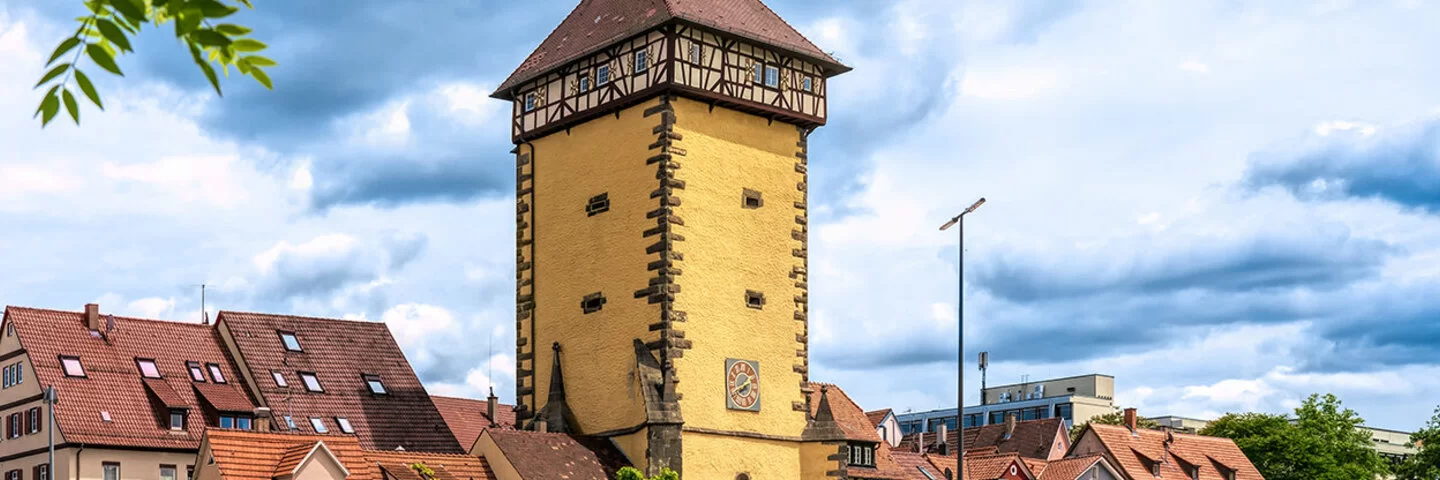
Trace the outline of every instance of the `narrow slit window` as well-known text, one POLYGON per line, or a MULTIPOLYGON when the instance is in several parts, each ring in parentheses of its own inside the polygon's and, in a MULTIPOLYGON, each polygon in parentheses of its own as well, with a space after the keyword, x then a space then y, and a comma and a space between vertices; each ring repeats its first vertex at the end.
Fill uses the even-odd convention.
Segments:
POLYGON ((188 362, 187 367, 192 381, 199 382, 206 382, 205 374, 199 363, 195 362, 188 362))
POLYGON ((608 211, 610 204, 608 197, 608 193, 604 193, 591 197, 587 203, 586 208, 587 216, 593 216, 608 211))
POLYGON ((313 392, 324 392, 323 388, 315 373, 307 372, 300 372, 300 375, 307 390, 313 392))
POLYGON ((606 302, 606 300, 601 292, 597 292, 585 296, 582 300, 582 307, 583 313, 587 314, 599 311, 601 310, 606 302))
POLYGON ((764 71, 764 84, 768 87, 779 87, 779 72, 777 67, 773 66, 765 66, 764 71))
POLYGON ((638 73, 645 71, 648 67, 648 60, 647 51, 643 50, 635 52, 633 72, 638 73))
POLYGON ((310 418, 310 423, 315 432, 322 434, 328 433, 328 429, 321 418, 310 418))
POLYGON ((536 100, 536 96, 534 93, 526 94, 524 101, 524 112, 532 112, 535 108, 536 100))
POLYGON ((276 385, 282 388, 288 388, 288 383, 284 376, 281 372, 277 371, 272 371, 272 376, 276 385))
POLYGON ((342 432, 348 434, 354 434, 355 432, 354 428, 347 418, 343 417, 336 417, 336 422, 342 432))
POLYGON ((703 59, 702 57, 703 53, 702 46, 698 43, 691 43, 689 50, 689 57, 692 63, 697 64, 703 63, 703 59))
POLYGON ((742 206, 747 209, 757 209, 763 206, 763 198, 760 192, 749 189, 742 189, 742 206))
POLYGON ((578 89, 580 93, 583 93, 589 91, 591 86, 590 81, 590 77, 588 73, 579 74, 578 83, 578 89))
POLYGON ((286 350, 294 352, 302 352, 303 348, 299 342, 296 334, 291 332, 278 332, 281 338, 286 350))
POLYGON ((378 375, 364 375, 363 377, 371 393, 377 395, 386 395, 388 393, 381 379, 378 375))
POLYGON ((136 361, 140 371, 145 378, 161 378, 161 376, 154 360, 152 359, 137 359, 136 361))
POLYGON ((214 363, 210 363, 206 365, 211 375, 211 380, 215 383, 228 383, 219 365, 214 363))
POLYGON ((747 289, 745 299, 747 307, 755 309, 763 309, 765 302, 764 292, 761 292, 747 289))
POLYGON ((752 83, 761 83, 763 77, 764 65, 760 63, 754 63, 753 66, 750 79, 752 83))
POLYGON ((597 68, 596 85, 604 85, 608 83, 610 79, 610 70, 609 65, 602 65, 597 68))
POLYGON ((86 375, 83 366, 79 357, 67 356, 63 356, 59 359, 61 360, 64 372, 67 377, 85 377, 86 375))
POLYGON ((809 92, 813 92, 813 82, 812 78, 807 76, 803 78, 801 82, 802 86, 802 90, 809 92))

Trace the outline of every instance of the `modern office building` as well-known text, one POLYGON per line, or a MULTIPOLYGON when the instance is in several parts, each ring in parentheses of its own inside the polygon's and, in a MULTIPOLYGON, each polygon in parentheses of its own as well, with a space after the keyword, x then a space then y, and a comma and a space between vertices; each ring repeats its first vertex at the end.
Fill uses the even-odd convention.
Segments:
MULTIPOLYGON (((1004 423, 1006 416, 1013 414, 1023 421, 1051 418, 1062 418, 1068 428, 1079 422, 1083 423, 1094 417, 1118 411, 1114 403, 1114 376, 1099 374, 1086 375, 1004 385, 983 389, 982 404, 965 407, 964 428, 1004 423)), ((956 409, 939 409, 929 411, 897 414, 902 432, 908 434, 922 431, 935 432, 943 422, 952 431, 956 426, 956 409)))

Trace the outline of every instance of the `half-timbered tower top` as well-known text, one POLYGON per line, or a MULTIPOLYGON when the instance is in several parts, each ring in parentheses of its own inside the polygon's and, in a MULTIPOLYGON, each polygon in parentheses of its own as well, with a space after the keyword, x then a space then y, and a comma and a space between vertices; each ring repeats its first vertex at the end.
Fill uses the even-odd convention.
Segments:
POLYGON ((583 121, 665 91, 718 103, 778 120, 811 127, 825 124, 825 80, 851 69, 820 49, 759 0, 583 0, 510 75, 491 96, 514 103, 513 140, 534 138, 583 121))

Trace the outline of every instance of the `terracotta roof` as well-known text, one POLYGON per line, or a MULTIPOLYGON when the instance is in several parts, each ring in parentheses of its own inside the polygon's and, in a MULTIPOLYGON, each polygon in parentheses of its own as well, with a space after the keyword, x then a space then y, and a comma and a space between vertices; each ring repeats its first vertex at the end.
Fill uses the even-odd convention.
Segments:
POLYGON ((957 457, 953 456, 942 456, 931 454, 926 454, 926 459, 938 468, 942 474, 947 470, 953 473, 958 471, 957 463, 958 463, 957 457))
POLYGON ((944 480, 944 468, 933 464, 926 455, 912 452, 892 451, 890 455, 899 470, 905 473, 905 479, 924 480, 944 480), (929 473, 929 478, 924 474, 922 470, 929 473))
POLYGON ((54 386, 61 392, 62 400, 56 407, 56 420, 67 441, 95 446, 103 445, 158 449, 197 449, 205 424, 185 362, 216 363, 228 380, 240 379, 234 364, 211 327, 199 324, 120 317, 114 317, 114 329, 104 336, 90 333, 82 313, 7 306, 3 322, 15 326, 22 347, 28 354, 41 386, 54 386), (176 434, 169 429, 163 411, 164 405, 189 406, 185 434, 176 434), (79 357, 87 376, 82 378, 64 376, 59 359, 61 355, 79 357), (135 358, 154 359, 162 378, 151 382, 149 389, 136 364, 135 358), (103 421, 101 412, 108 412, 112 422, 103 421), (150 391, 158 391, 153 402, 150 391))
POLYGON ((864 413, 869 420, 872 425, 877 428, 892 411, 890 408, 866 412, 864 413))
POLYGON ((402 474, 409 473, 411 480, 424 480, 412 469, 407 466, 416 463, 422 463, 436 472, 435 480, 454 480, 491 479, 496 478, 486 459, 465 455, 397 451, 396 451, 365 451, 366 458, 373 463, 377 463, 387 472, 396 477, 403 478, 402 474))
MULTIPOLYGON (((1016 422, 1015 430, 1009 439, 1005 439, 1006 427, 1004 423, 969 428, 965 430, 966 452, 987 452, 991 449, 997 453, 1017 453, 1026 458, 1055 459, 1062 457, 1069 446, 1068 432, 1064 428, 1063 419, 1057 418, 1044 419, 1016 422)), ((914 451, 918 438, 918 434, 912 434, 903 436, 899 450, 914 451)), ((939 448, 934 434, 926 434, 926 451, 934 452, 939 448)), ((947 443, 953 448, 959 440, 959 432, 952 430, 947 432, 947 443)))
POLYGON ((610 439, 576 436, 567 434, 514 430, 490 429, 488 433, 502 453, 523 479, 607 480, 613 478, 618 469, 629 465, 629 460, 610 439))
POLYGON ((194 386, 201 398, 211 405, 215 410, 222 412, 253 412, 256 407, 238 385, 232 384, 195 383, 194 386))
POLYGON ((316 440, 312 441, 304 441, 291 444, 284 452, 275 467, 272 476, 292 475, 303 460, 322 445, 321 441, 316 440))
POLYGON ((399 451, 362 450, 358 439, 351 435, 313 435, 210 429, 206 433, 210 449, 225 480, 269 480, 276 477, 290 474, 312 450, 322 444, 352 473, 348 480, 384 480, 383 471, 396 478, 415 480, 420 477, 409 465, 421 462, 435 472, 435 480, 487 480, 495 478, 485 459, 463 455, 399 451))
POLYGON ((965 480, 998 480, 1006 477, 1011 466, 1015 465, 1023 478, 1034 479, 1034 474, 1019 455, 1014 453, 1005 453, 996 455, 971 457, 967 455, 965 459, 966 469, 965 480))
MULTIPOLYGON (((474 399, 439 396, 430 397, 462 449, 468 450, 472 447, 482 431, 490 426, 487 401, 474 399)), ((500 428, 514 428, 515 424, 514 406, 497 402, 496 414, 500 428)))
POLYGON ((875 467, 847 467, 847 475, 853 478, 896 479, 907 479, 907 474, 892 458, 889 444, 881 440, 874 426, 861 408, 838 386, 831 384, 810 382, 810 414, 813 419, 819 410, 823 394, 824 399, 828 401, 831 414, 846 440, 877 444, 874 456, 875 467))
POLYGON ((345 417, 354 428, 362 447, 374 450, 392 450, 400 446, 409 451, 464 453, 384 323, 222 311, 217 318, 217 328, 228 329, 238 352, 257 381, 257 388, 276 416, 278 430, 286 413, 293 415, 299 433, 315 433, 307 418, 320 418, 333 433, 339 430, 335 417, 345 417), (297 372, 314 372, 324 392, 309 392, 297 372), (387 393, 382 395, 370 394, 364 375, 379 375, 387 393), (281 331, 295 334, 303 351, 291 352, 286 349, 280 336, 281 331), (279 387, 272 379, 271 371, 279 371, 287 378, 289 387, 279 387))
POLYGON ((1038 472, 1038 480, 1080 480, 1079 477, 1097 463, 1104 462, 1104 457, 1099 455, 1078 457, 1049 461, 1043 468, 1036 470, 1032 465, 1032 469, 1038 472))
POLYGON ((1234 471, 1238 480, 1263 480, 1262 476, 1239 448, 1229 439, 1142 429, 1133 434, 1124 426, 1091 424, 1082 435, 1095 435, 1114 460, 1116 469, 1132 477, 1142 476, 1164 480, 1179 480, 1190 479, 1190 469, 1198 468, 1200 480, 1225 480, 1225 470, 1234 471), (1161 476, 1155 477, 1150 474, 1151 461, 1159 464, 1161 476))
POLYGON ((191 404, 178 394, 164 379, 158 378, 142 378, 142 382, 145 386, 147 391, 163 406, 169 408, 190 408, 191 404))
POLYGON ((497 89, 495 96, 502 97, 508 89, 616 42, 674 20, 683 20, 732 34, 808 57, 837 72, 847 70, 842 64, 818 48, 759 0, 582 0, 575 8, 540 44, 497 89))

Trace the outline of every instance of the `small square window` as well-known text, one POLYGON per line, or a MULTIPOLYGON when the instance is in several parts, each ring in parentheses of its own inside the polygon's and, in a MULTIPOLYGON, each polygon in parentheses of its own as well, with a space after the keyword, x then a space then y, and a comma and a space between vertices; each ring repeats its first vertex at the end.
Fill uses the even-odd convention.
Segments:
POLYGON ((763 206, 763 199, 761 193, 757 191, 748 189, 742 189, 742 207, 748 209, 757 209, 763 206))
POLYGON ((297 426, 292 416, 287 415, 282 418, 284 418, 285 424, 288 430, 296 430, 297 426))
POLYGON ((252 419, 248 417, 236 417, 236 428, 242 430, 252 430, 252 419))
POLYGON ((226 379, 219 365, 214 363, 206 364, 211 375, 211 378, 214 383, 226 383, 226 379))
POLYGON ((384 395, 388 393, 381 379, 378 375, 364 375, 363 377, 371 393, 378 395, 384 395))
POLYGON ((763 292, 761 292, 750 290, 746 290, 746 306, 755 309, 763 309, 765 302, 765 298, 763 292))
POLYGON ((582 300, 582 311, 586 314, 600 311, 606 302, 606 300, 601 292, 597 292, 585 296, 582 300))
POLYGON ((103 471, 103 480, 120 480, 120 463, 105 462, 102 467, 103 471))
POLYGON ((347 418, 343 417, 337 417, 335 420, 339 427, 342 432, 348 434, 354 434, 355 432, 354 428, 347 418))
POLYGON ((608 200, 608 193, 603 193, 590 198, 586 206, 587 216, 593 216, 608 211, 610 204, 608 200))
POLYGON ((60 357, 65 375, 69 377, 85 377, 86 375, 83 366, 79 357, 67 356, 60 357))
POLYGON ((328 433, 328 429, 320 418, 310 418, 310 423, 315 432, 322 434, 328 433))
POLYGON ((284 376, 281 372, 277 371, 272 371, 272 376, 275 383, 278 387, 284 388, 288 388, 288 383, 284 376))
POLYGON ((765 85, 769 87, 779 87, 779 71, 777 67, 773 66, 765 66, 764 71, 765 75, 764 80, 765 85))
POLYGON ((283 332, 278 332, 287 351, 300 352, 303 350, 296 334, 291 332, 283 332))
POLYGON ((169 428, 172 430, 185 430, 185 423, 186 411, 176 409, 170 411, 170 421, 169 428))
POLYGON ((604 85, 608 83, 610 79, 610 70, 609 65, 602 65, 597 68, 596 79, 596 85, 604 85))
POLYGON ((533 111, 536 107, 536 94, 532 93, 528 93, 525 97, 524 102, 524 112, 529 112, 533 111))
POLYGON ((107 411, 101 411, 100 414, 101 418, 103 422, 111 422, 113 421, 111 416, 109 412, 107 411))
POLYGON ((589 91, 591 87, 590 77, 588 73, 579 74, 578 83, 578 88, 579 92, 583 93, 589 91))
POLYGON ((226 415, 219 416, 219 428, 229 429, 234 428, 235 424, 235 417, 226 415))
POLYGON ((199 363, 193 362, 188 362, 187 367, 192 381, 204 383, 206 379, 204 372, 199 363))
POLYGON ((634 61, 634 72, 639 73, 645 71, 648 67, 648 60, 647 53, 644 49, 639 51, 635 52, 634 61))
POLYGON ((169 465, 162 465, 160 468, 160 480, 176 480, 177 470, 175 466, 169 465))
POLYGON ((324 390, 315 373, 305 372, 300 372, 300 375, 307 390, 313 392, 323 392, 324 390))
POLYGON ((147 378, 162 378, 153 359, 137 359, 136 361, 143 376, 147 378))

